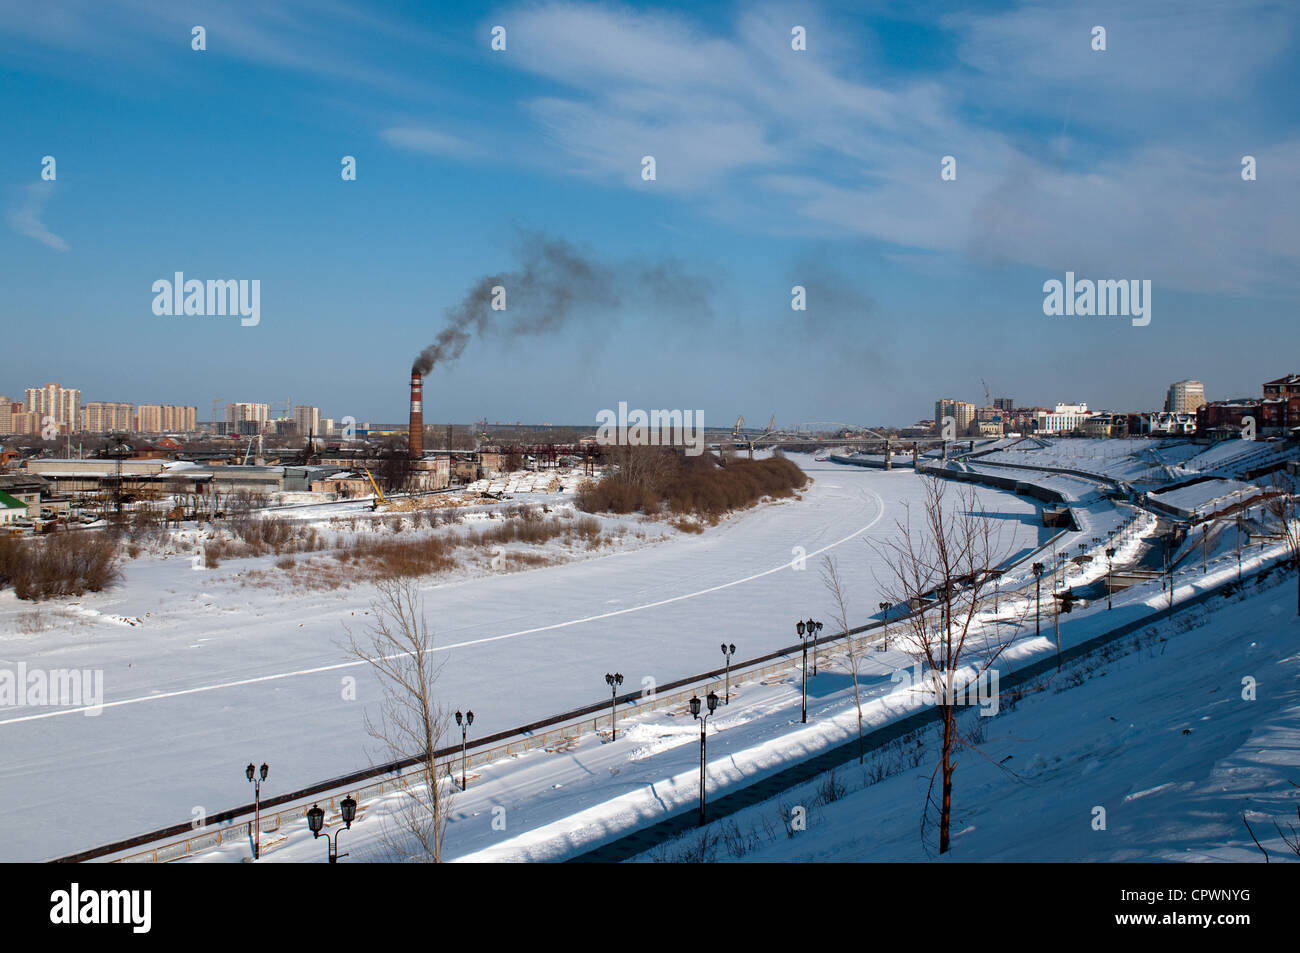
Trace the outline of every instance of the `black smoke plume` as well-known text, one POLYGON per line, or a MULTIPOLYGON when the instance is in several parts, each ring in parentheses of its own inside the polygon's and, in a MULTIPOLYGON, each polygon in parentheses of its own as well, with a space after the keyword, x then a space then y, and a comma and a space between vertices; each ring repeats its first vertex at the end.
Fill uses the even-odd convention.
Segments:
POLYGON ((711 318, 708 279, 688 272, 681 262, 671 259, 631 263, 609 263, 595 260, 567 241, 531 231, 520 231, 516 252, 518 267, 513 271, 480 277, 457 305, 445 309, 445 326, 415 360, 412 371, 427 376, 436 365, 458 359, 472 338, 497 330, 509 337, 561 332, 574 316, 599 313, 609 318, 621 312, 625 305, 639 306, 659 319, 688 318, 697 322, 711 318), (491 307, 493 287, 505 288, 506 310, 494 312, 491 307))

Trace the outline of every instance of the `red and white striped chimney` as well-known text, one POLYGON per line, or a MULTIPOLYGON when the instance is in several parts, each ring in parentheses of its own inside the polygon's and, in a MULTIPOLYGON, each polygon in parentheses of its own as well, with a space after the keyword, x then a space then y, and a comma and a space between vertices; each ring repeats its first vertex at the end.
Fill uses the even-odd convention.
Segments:
POLYGON ((422 376, 414 369, 411 376, 410 415, 408 440, 409 450, 411 458, 419 458, 423 456, 423 425, 422 402, 422 376))

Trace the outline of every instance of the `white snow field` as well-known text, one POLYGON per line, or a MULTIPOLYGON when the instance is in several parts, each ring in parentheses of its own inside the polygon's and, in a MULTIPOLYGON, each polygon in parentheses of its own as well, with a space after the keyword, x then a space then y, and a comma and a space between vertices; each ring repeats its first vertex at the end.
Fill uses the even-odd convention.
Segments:
MULTIPOLYGON (((472 862, 554 861, 569 858, 677 812, 692 812, 699 793, 699 726, 682 703, 669 708, 620 719, 619 740, 609 743, 590 733, 544 750, 533 750, 471 769, 469 791, 454 795, 444 858, 472 862)), ((720 708, 709 724, 708 787, 710 801, 852 739, 857 726, 850 680, 835 645, 820 651, 820 673, 809 679, 809 722, 800 723, 800 674, 797 654, 782 671, 760 678, 733 678, 731 704, 720 708)), ((868 652, 860 672, 864 721, 868 731, 913 712, 922 703, 912 662, 895 640, 887 652, 868 652)), ((1165 606, 1167 597, 1156 580, 1116 594, 1112 611, 1095 599, 1064 618, 1060 638, 1066 648, 1165 606)), ((1036 756, 1049 743, 1036 725, 1049 716, 1061 720, 1065 734, 1076 729, 1069 717, 1033 705, 1064 705, 1073 713, 1074 696, 1055 693, 1079 680, 1069 668, 1045 695, 1021 702, 1027 719, 1005 711, 988 720, 989 729, 1011 725, 1009 753, 1034 765, 1018 774, 1041 775, 1036 756), (1014 753, 1014 745, 1028 737, 1034 741, 1034 751, 1014 753)), ((1005 631, 1018 624, 1020 633, 997 667, 1004 672, 1056 654, 1052 622, 1045 617, 1042 636, 1035 636, 1031 600, 1024 595, 1003 596, 995 624, 1005 631)), ((390 797, 363 802, 358 822, 341 836, 353 862, 390 858, 385 828, 397 799, 390 797)), ((298 820, 264 835, 263 862, 323 862, 326 848, 298 820)), ((821 821, 814 783, 735 816, 736 829, 760 841, 781 830, 779 803, 809 805, 812 820, 821 821)), ((1236 550, 1221 546, 1209 555, 1205 573, 1197 562, 1175 571, 1176 599, 1182 601, 1237 574, 1236 550)), ((1295 603, 1279 602, 1274 590, 1264 604, 1257 595, 1221 611, 1253 619, 1266 610, 1268 619, 1284 628, 1295 603)), ((200 863, 245 860, 252 851, 243 837, 195 856, 200 863)), ((1152 691, 1176 700, 1184 690, 1179 669, 1145 669, 1163 681, 1152 691)), ((921 794, 910 788, 899 796, 906 809, 897 820, 908 833, 917 831, 921 794)), ((892 774, 907 767, 908 753, 889 748, 868 762, 868 773, 883 765, 892 774)), ((1188 620, 1200 621, 1205 610, 1194 607, 1175 621, 1154 626, 1167 637, 1181 638, 1188 620)), ((1282 545, 1243 553, 1244 573, 1282 556, 1282 545)), ((672 860, 697 855, 693 836, 650 853, 672 860)), ((1267 655, 1257 656, 1254 677, 1277 695, 1272 665, 1267 655)), ((1286 794, 1274 780, 1259 790, 1285 816, 1286 794)), ((1275 711, 1267 705, 1254 705, 1244 716, 1250 724, 1266 724, 1275 711)), ((1235 670, 1218 663, 1205 677, 1237 683, 1235 670)), ((1291 748, 1274 751, 1278 772, 1296 764, 1291 748)), ((862 774, 853 766, 839 772, 840 781, 861 783, 862 774)), ((1289 642, 1268 643, 1285 667, 1289 642)), ((1146 660, 1169 649, 1162 642, 1150 649, 1143 629, 1146 660)), ((933 763, 933 747, 919 752, 916 764, 933 763)), ((1223 722, 1229 732, 1244 731, 1241 718, 1223 722)), ((1163 768, 1129 767, 1144 779, 1163 768)), ((1098 572, 1090 567, 1070 583, 1077 585, 1098 572)), ((1148 785, 1145 780, 1131 791, 1136 801, 1148 785)), ((1294 597, 1292 578, 1279 587, 1294 597)), ((993 625, 994 614, 987 610, 980 620, 993 625)), ((1045 859, 1029 852, 1015 859, 1045 859)), ((864 849, 855 859, 875 858, 864 849)))
MULTIPOLYGON (((189 557, 127 559, 120 586, 76 601, 43 603, 41 625, 30 624, 33 605, 0 593, 0 667, 103 670, 104 708, 98 715, 68 707, 18 706, 0 709, 5 767, 0 784, 7 822, 0 834, 0 860, 36 860, 59 856, 252 800, 242 767, 250 761, 271 765, 265 797, 388 760, 365 732, 363 711, 377 693, 372 675, 341 648, 345 625, 364 627, 373 590, 364 585, 303 594, 291 588, 247 583, 250 569, 275 577, 274 557, 225 561, 215 570, 193 570, 189 557), (344 681, 355 677, 357 701, 345 700, 344 681)), ((922 482, 910 471, 886 473, 795 458, 816 479, 800 500, 765 504, 696 535, 675 533, 666 541, 627 545, 584 560, 518 573, 431 577, 421 587, 446 660, 438 688, 447 705, 475 710, 474 735, 488 734, 605 698, 604 673, 618 670, 632 689, 648 676, 660 683, 720 665, 719 642, 736 642, 740 660, 792 643, 796 619, 829 613, 816 562, 821 552, 834 553, 854 587, 855 625, 875 614, 879 580, 889 576, 868 541, 892 535, 906 503, 919 501, 922 482), (806 570, 793 568, 797 546, 807 555, 806 570)), ((1046 537, 1033 502, 987 488, 976 492, 1000 522, 1007 552, 1022 553, 1046 537)), ((548 803, 556 818, 582 810, 568 793, 557 787, 548 803)))
MULTIPOLYGON (((1190 610, 1188 616, 1168 620, 1124 641, 1127 653, 1107 661, 1092 657, 1068 666, 1039 693, 985 721, 986 737, 977 750, 959 749, 954 779, 951 860, 1021 862, 1224 861, 1262 863, 1264 858, 1250 831, 1274 862, 1300 860, 1283 839, 1296 840, 1300 776, 1300 637, 1294 576, 1289 574, 1264 591, 1190 610)), ((871 759, 865 769, 852 762, 835 773, 847 791, 827 802, 825 777, 785 792, 780 798, 741 811, 728 820, 732 849, 715 824, 704 842, 703 859, 757 861, 922 861, 937 857, 937 826, 921 835, 921 811, 936 758, 933 734, 923 758, 915 768, 888 754, 898 772, 879 780, 871 759), (807 809, 807 829, 788 834, 781 819, 781 805, 807 809)), ((700 859, 701 835, 693 833, 645 854, 642 859, 700 859)))

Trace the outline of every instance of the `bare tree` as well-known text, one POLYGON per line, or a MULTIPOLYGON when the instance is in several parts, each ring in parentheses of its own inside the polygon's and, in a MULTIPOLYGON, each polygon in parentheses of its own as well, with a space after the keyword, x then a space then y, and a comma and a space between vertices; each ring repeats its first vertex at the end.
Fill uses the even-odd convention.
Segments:
POLYGON ((997 567, 1006 554, 1001 549, 992 518, 986 512, 971 487, 961 487, 948 499, 948 483, 936 477, 924 477, 924 496, 920 527, 913 525, 911 511, 897 523, 897 535, 876 547, 894 576, 883 585, 885 598, 918 610, 899 620, 899 643, 927 673, 941 716, 942 745, 923 813, 922 831, 934 805, 933 794, 936 777, 942 793, 939 805, 939 854, 949 850, 953 777, 957 764, 954 757, 958 745, 975 746, 959 734, 956 673, 964 665, 974 666, 975 678, 966 687, 975 686, 1015 638, 1016 627, 980 624, 977 617, 991 593, 997 567), (937 622, 930 606, 940 614, 937 622))
POLYGON ((859 675, 863 659, 862 648, 849 632, 847 603, 836 560, 828 555, 823 555, 821 577, 824 585, 830 594, 833 602, 833 619, 845 635, 844 664, 852 676, 855 707, 857 712, 859 764, 864 763, 863 736, 863 720, 860 696, 859 675))
POLYGON ((370 606, 374 621, 369 630, 359 635, 348 629, 348 647, 352 656, 371 665, 379 677, 382 692, 377 721, 366 716, 366 728, 373 738, 381 742, 394 759, 417 758, 416 771, 406 776, 392 826, 384 832, 385 843, 396 858, 441 863, 444 837, 452 793, 448 777, 439 775, 435 758, 439 741, 450 728, 450 711, 436 700, 435 689, 441 666, 434 660, 434 636, 424 617, 422 601, 412 582, 388 580, 377 583, 379 594, 370 606))
POLYGON ((1300 615, 1300 515, 1297 511, 1297 494, 1300 490, 1295 477, 1289 474, 1276 473, 1272 481, 1272 494, 1266 497, 1265 510, 1279 523, 1279 531, 1286 544, 1292 566, 1297 567, 1297 614, 1300 615))

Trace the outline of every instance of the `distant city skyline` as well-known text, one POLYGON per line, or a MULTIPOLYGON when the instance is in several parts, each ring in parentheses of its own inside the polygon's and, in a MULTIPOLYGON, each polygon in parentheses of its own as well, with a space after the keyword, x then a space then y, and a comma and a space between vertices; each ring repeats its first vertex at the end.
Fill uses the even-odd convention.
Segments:
POLYGON ((1294 307, 1300 275, 1300 131, 1291 91, 1298 87, 1297 9, 1264 3, 975 4, 957 12, 927 3, 613 6, 576 2, 429 5, 403 0, 348 9, 293 0, 196 8, 153 0, 69 3, 0 11, 6 149, 0 156, 4 312, 14 344, 0 355, 0 394, 59 380, 95 400, 193 404, 206 419, 214 399, 266 402, 304 395, 328 417, 404 421, 410 362, 453 323, 452 312, 503 276, 509 307, 425 380, 426 420, 590 421, 608 406, 702 408, 709 427, 736 419, 909 424, 944 394, 981 404, 983 383, 1027 406, 1085 399, 1097 409, 1158 409, 1171 382, 1196 377, 1213 400, 1255 394, 1261 380, 1294 370, 1294 307), (1045 314, 1045 282, 1102 296, 1142 282, 1145 327, 1123 316, 1082 316, 1071 298, 1059 317, 1045 314), (538 246, 583 266, 569 285, 530 284, 538 246), (205 284, 201 303, 169 285, 169 316, 154 305, 177 274, 205 284), (491 50, 494 25, 506 27, 506 50, 491 50), (1106 50, 1093 49, 1094 25, 1106 27, 1106 50), (793 27, 804 27, 806 50, 792 49, 793 27), (192 48, 194 25, 205 28, 205 49, 192 48))
MULTIPOLYGON (((954 400, 971 405, 972 410, 988 407, 999 410, 1042 408, 1050 409, 1060 404, 1085 404, 1094 412, 1137 413, 1135 412, 1169 412, 1171 396, 1180 385, 1199 385, 1202 398, 1208 402, 1257 397, 1261 384, 1276 374, 1291 373, 1267 370, 1245 391, 1221 394, 1205 390, 1200 380, 1182 379, 1168 382, 1160 395, 1139 406, 1118 406, 1094 399, 1078 401, 1068 395, 1040 401, 1023 401, 1013 398, 1010 406, 1003 406, 1008 398, 991 395, 987 405, 980 400, 969 401, 962 397, 944 397, 942 401, 954 400)), ((154 400, 146 401, 117 401, 97 397, 85 398, 83 389, 68 387, 56 380, 37 387, 14 389, 15 393, 26 394, 56 385, 77 394, 79 408, 83 411, 90 404, 118 404, 136 407, 169 406, 195 407, 197 423, 210 423, 230 420, 231 408, 264 406, 266 420, 298 420, 300 410, 317 410, 316 419, 338 420, 347 415, 330 413, 328 406, 308 401, 292 400, 286 411, 286 400, 256 401, 220 400, 218 406, 218 416, 212 420, 212 404, 208 402, 206 416, 203 402, 154 400)), ((571 427, 595 426, 596 421, 539 418, 535 419, 486 418, 494 425, 514 425, 571 427)), ((920 413, 906 420, 860 419, 845 418, 842 422, 857 425, 879 424, 903 428, 931 418, 920 413)), ((363 418, 368 423, 400 425, 405 417, 376 417, 363 418)), ((427 423, 466 425, 483 418, 456 419, 440 418, 435 421, 431 417, 427 423)), ((721 417, 707 422, 708 429, 725 429, 735 422, 732 418, 721 417)), ((778 423, 790 425, 804 421, 778 419, 778 423)), ((940 400, 936 400, 930 413, 936 413, 940 400)), ((27 397, 10 398, 22 404, 27 397)), ((9 392, 0 387, 0 396, 8 396, 9 392)), ((1179 405, 1184 412, 1196 408, 1179 405)))

